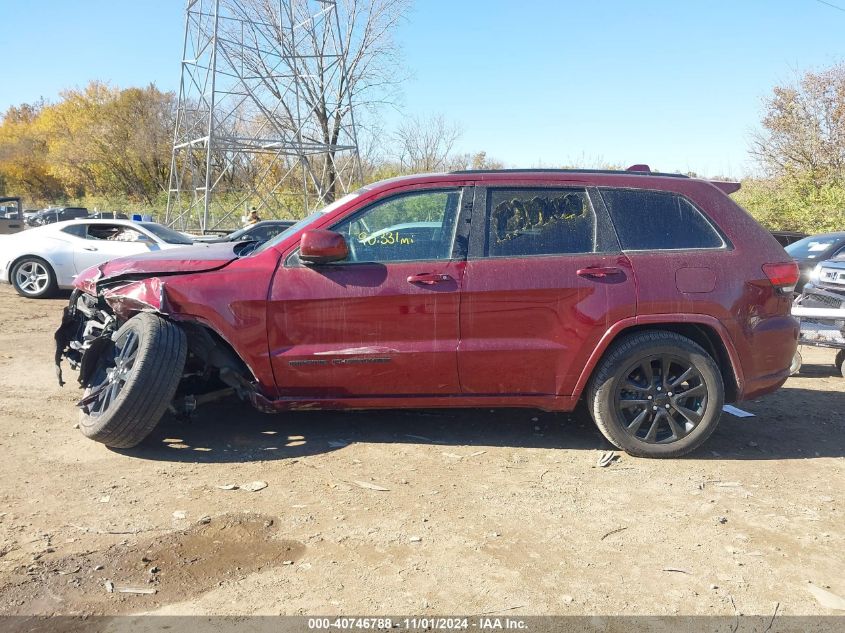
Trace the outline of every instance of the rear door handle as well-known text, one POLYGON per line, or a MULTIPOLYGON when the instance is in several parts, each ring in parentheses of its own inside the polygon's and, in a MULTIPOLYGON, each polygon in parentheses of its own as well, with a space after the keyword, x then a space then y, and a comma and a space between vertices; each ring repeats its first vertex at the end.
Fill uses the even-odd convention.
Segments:
POLYGON ((582 277, 593 278, 604 278, 609 276, 622 274, 623 272, 619 267, 611 266, 594 266, 577 270, 577 275, 582 277))
POLYGON ((407 277, 408 283, 431 285, 454 280, 449 274, 436 273, 419 273, 407 277))
POLYGON ((95 251, 99 250, 95 247, 91 247, 87 246, 82 248, 84 249, 82 250, 91 251, 95 251))

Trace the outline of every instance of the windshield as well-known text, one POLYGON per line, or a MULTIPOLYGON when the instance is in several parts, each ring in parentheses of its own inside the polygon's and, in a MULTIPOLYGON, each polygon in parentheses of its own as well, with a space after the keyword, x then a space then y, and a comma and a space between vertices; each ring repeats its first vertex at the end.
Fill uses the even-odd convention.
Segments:
POLYGON ((251 254, 256 254, 274 246, 293 234, 308 226, 328 213, 347 203, 360 195, 362 190, 346 195, 318 211, 312 213, 285 230, 270 240, 262 244, 255 249, 251 254))
POLYGON ((792 257, 798 259, 818 259, 826 253, 839 242, 843 239, 831 236, 811 236, 793 243, 785 247, 786 252, 792 257))
POLYGON ((163 241, 170 244, 179 244, 190 245, 194 242, 184 235, 178 232, 154 222, 139 222, 138 224, 150 232, 163 241))
POLYGON ((251 226, 244 227, 226 235, 225 234, 225 239, 229 241, 236 241, 244 234, 248 231, 253 228, 253 225, 249 225, 251 226))

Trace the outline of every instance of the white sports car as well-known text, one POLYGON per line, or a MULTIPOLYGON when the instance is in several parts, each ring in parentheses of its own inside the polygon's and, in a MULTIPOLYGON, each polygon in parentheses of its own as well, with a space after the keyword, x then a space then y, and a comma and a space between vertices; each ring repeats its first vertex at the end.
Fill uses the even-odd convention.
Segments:
POLYGON ((0 282, 12 284, 18 293, 25 297, 34 298, 48 297, 58 288, 71 288, 75 277, 86 268, 120 257, 163 249, 181 247, 192 244, 191 240, 182 234, 156 223, 124 220, 91 220, 83 219, 55 223, 0 237, 0 282))

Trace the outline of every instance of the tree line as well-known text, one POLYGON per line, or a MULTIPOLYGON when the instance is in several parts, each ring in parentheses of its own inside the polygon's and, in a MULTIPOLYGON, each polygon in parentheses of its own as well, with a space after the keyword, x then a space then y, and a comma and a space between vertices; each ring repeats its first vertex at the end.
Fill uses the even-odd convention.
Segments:
MULTIPOLYGON (((0 195, 21 195, 27 207, 72 203, 112 210, 144 210, 162 217, 167 198, 176 100, 174 93, 160 90, 155 86, 119 88, 95 81, 80 89, 66 90, 55 103, 41 102, 10 107, 0 119, 0 195)), ((845 229, 845 63, 824 70, 805 73, 790 85, 776 86, 766 99, 759 129, 753 136, 749 151, 759 167, 758 175, 744 179, 742 189, 733 197, 769 228, 813 232, 845 229)), ((393 132, 365 129, 361 145, 364 183, 408 173, 454 169, 503 167, 503 162, 489 158, 485 152, 461 153, 455 151, 461 129, 441 115, 408 118, 393 132)), ((234 178, 253 179, 259 171, 245 166, 234 178)))
MULTIPOLYGON (((64 91, 56 103, 39 102, 10 107, 0 121, 0 195, 22 196, 27 207, 67 204, 84 204, 112 209, 116 207, 152 211, 161 217, 167 201, 173 130, 176 113, 176 96, 171 92, 160 91, 156 86, 120 89, 95 81, 83 88, 64 91)), ((409 173, 455 169, 502 167, 502 163, 488 158, 485 152, 466 154, 453 150, 461 130, 442 116, 410 117, 395 132, 366 134, 362 147, 363 183, 409 173)), ((231 187, 246 186, 262 172, 246 158, 228 177, 234 180, 231 187)))

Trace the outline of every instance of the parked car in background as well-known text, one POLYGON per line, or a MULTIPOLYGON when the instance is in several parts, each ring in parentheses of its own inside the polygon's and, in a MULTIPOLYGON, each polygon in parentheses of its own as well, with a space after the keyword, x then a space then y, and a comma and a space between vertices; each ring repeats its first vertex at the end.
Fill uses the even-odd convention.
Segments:
POLYGON ((7 234, 16 233, 23 230, 25 227, 23 212, 21 206, 21 199, 18 197, 0 197, 0 234, 7 234))
POLYGON ((789 231, 780 231, 776 230, 771 232, 774 237, 783 247, 785 247, 808 236, 808 234, 799 232, 789 231))
POLYGON ((811 277, 813 271, 819 263, 845 253, 845 231, 808 236, 785 247, 786 252, 796 261, 799 267, 801 277, 796 287, 796 291, 800 292, 811 277))
POLYGON ((112 212, 98 211, 92 213, 87 216, 90 219, 130 219, 125 213, 117 212, 118 213, 112 212))
POLYGON ((838 309, 845 308, 845 251, 834 258, 820 262, 814 269, 811 280, 805 284, 800 303, 805 307, 829 308, 838 309))
MULTIPOLYGON (((793 315, 800 316, 800 344, 805 345, 837 349, 834 364, 841 375, 845 376, 845 253, 841 249, 839 254, 831 259, 820 262, 812 272, 810 280, 804 285, 802 293, 796 298, 793 308, 793 315)), ((793 370, 797 372, 800 367, 802 360, 799 352, 793 365, 793 370)))
POLYGON ((692 451, 710 436, 720 419, 723 403, 758 397, 779 388, 788 377, 799 330, 789 311, 798 270, 774 238, 727 196, 740 185, 651 172, 643 165, 628 171, 506 170, 410 176, 374 183, 335 202, 258 247, 236 242, 125 258, 81 273, 56 337, 58 355, 83 368, 80 429, 86 436, 114 447, 134 447, 150 433, 167 409, 187 414, 196 403, 235 393, 262 410, 441 407, 529 407, 571 412, 582 399, 608 441, 634 455, 671 458, 692 451))
POLYGON ((194 238, 195 242, 212 243, 250 241, 255 241, 262 243, 276 236, 296 223, 291 220, 267 220, 248 226, 225 235, 207 235, 194 238))
POLYGON ((11 283, 20 295, 31 298, 49 297, 57 288, 70 288, 77 274, 86 268, 120 257, 193 244, 185 236, 158 224, 120 220, 84 220, 55 223, 30 229, 20 234, 0 237, 0 282, 11 283))
POLYGON ((87 208, 79 207, 63 207, 61 208, 50 208, 39 211, 27 220, 27 224, 31 226, 41 226, 62 221, 84 218, 88 216, 88 212, 87 208))

